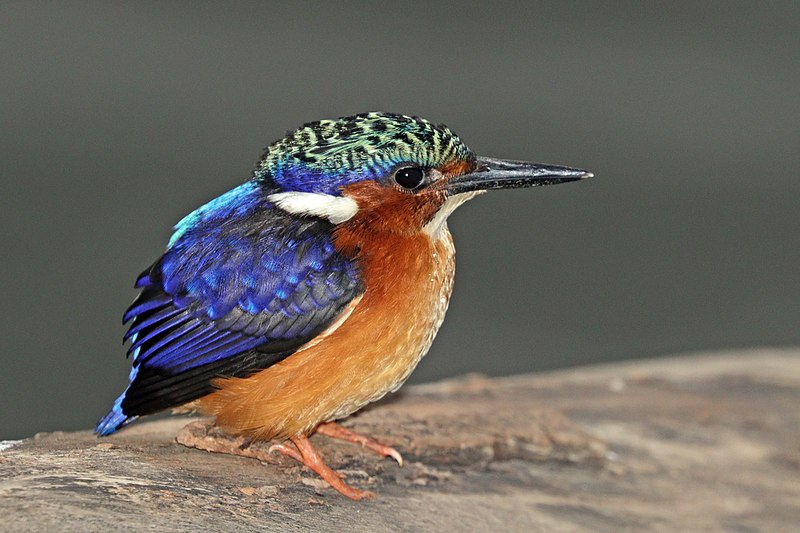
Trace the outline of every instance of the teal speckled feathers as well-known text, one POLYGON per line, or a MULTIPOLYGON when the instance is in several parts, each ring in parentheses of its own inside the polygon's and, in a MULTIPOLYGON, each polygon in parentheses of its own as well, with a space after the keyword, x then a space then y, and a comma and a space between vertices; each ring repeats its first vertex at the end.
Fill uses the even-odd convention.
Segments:
POLYGON ((280 190, 339 194, 342 186, 366 179, 382 176, 399 163, 411 163, 426 168, 436 168, 446 162, 475 159, 474 153, 445 125, 437 125, 417 117, 388 113, 370 112, 340 119, 311 122, 289 133, 282 139, 269 146, 254 173, 255 179, 271 179, 280 190))

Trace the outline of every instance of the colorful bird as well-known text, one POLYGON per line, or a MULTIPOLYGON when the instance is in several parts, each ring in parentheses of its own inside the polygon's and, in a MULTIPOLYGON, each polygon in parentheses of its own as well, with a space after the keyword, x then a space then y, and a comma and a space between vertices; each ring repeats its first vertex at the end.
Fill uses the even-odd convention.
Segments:
POLYGON ((375 112, 306 124, 268 147, 249 181, 200 207, 178 223, 163 255, 138 277, 134 286, 142 290, 124 315, 133 363, 128 386, 96 427, 97 435, 110 435, 140 416, 178 407, 213 416, 218 427, 253 440, 281 440, 273 448, 303 463, 345 496, 357 500, 374 494, 348 486, 322 459, 307 437, 315 432, 361 444, 402 464, 402 456, 394 449, 338 425, 337 421, 399 388, 427 352, 443 320, 452 289, 454 270, 454 245, 445 220, 460 204, 487 190, 563 183, 590 177, 590 172, 571 168, 477 157, 448 127, 410 116, 375 112))

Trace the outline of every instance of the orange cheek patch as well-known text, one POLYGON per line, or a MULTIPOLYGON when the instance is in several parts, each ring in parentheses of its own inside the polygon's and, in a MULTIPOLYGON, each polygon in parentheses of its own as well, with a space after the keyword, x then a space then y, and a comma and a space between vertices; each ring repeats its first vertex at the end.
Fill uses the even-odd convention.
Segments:
POLYGON ((463 160, 453 160, 446 163, 439 168, 439 171, 446 177, 451 177, 465 174, 475 169, 475 165, 473 161, 463 160))
POLYGON ((343 194, 355 200, 359 208, 357 214, 347 221, 339 225, 336 230, 336 238, 337 249, 344 252, 357 248, 364 248, 363 241, 376 238, 385 238, 386 234, 396 233, 410 235, 417 233, 441 206, 445 199, 444 194, 440 192, 429 194, 412 194, 401 191, 396 188, 383 186, 373 181, 364 181, 347 186, 343 190, 343 194))
POLYGON ((386 189, 374 181, 370 180, 364 180, 364 181, 353 183, 342 188, 343 195, 354 199, 359 205, 359 207, 363 206, 368 208, 375 205, 379 204, 382 200, 385 194, 386 189))

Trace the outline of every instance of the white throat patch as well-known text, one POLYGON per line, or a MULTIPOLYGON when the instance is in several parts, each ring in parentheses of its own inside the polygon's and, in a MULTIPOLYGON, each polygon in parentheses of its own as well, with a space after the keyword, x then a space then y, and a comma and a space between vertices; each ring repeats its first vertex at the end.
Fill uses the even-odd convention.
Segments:
POLYGON ((441 236, 443 230, 446 226, 447 219, 461 204, 486 191, 473 191, 455 195, 447 198, 431 220, 423 227, 423 231, 430 236, 434 240, 438 240, 441 236))
POLYGON ((321 193, 301 192, 282 192, 269 195, 268 199, 281 209, 289 213, 304 216, 324 217, 334 224, 338 224, 346 221, 353 217, 359 210, 356 201, 348 197, 330 195, 321 193))

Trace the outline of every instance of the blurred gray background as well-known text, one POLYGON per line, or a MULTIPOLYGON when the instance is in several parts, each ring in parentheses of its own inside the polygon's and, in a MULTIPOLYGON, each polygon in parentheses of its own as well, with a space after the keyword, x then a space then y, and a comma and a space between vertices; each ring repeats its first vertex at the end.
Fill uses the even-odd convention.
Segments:
POLYGON ((450 125, 479 154, 577 166, 593 170, 597 178, 573 185, 489 194, 460 209, 451 219, 460 263, 450 313, 432 350, 412 378, 416 383, 474 371, 498 375, 704 349, 800 344, 800 66, 800 2, 743 3, 577 3, 558 1, 511 3, 257 3, 112 4, 0 3, 0 198, 3 314, 0 323, 0 438, 18 438, 45 430, 89 428, 125 386, 129 365, 121 345, 121 313, 135 295, 133 278, 163 250, 172 224, 194 208, 246 179, 264 146, 305 121, 372 110, 417 114, 450 125))

